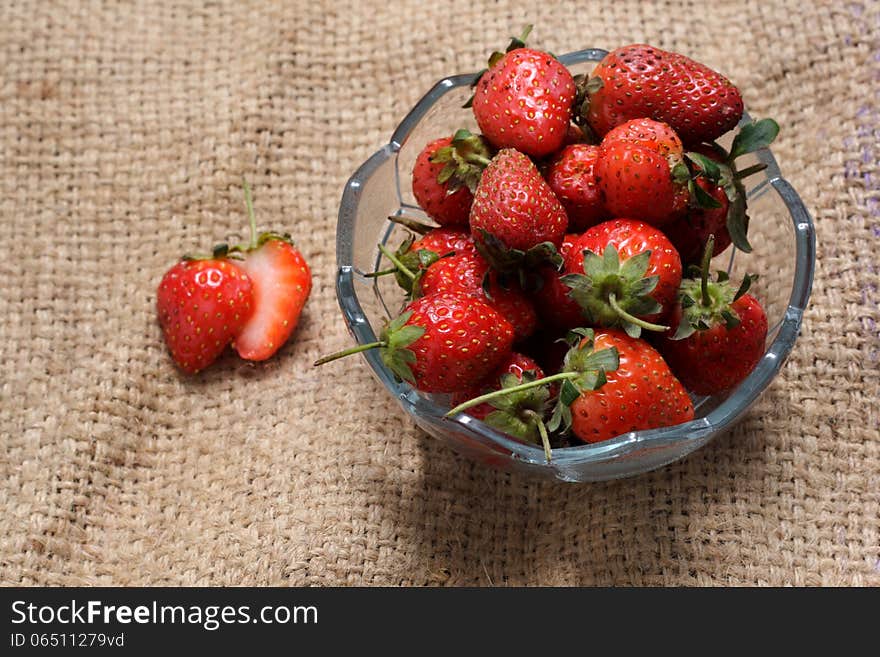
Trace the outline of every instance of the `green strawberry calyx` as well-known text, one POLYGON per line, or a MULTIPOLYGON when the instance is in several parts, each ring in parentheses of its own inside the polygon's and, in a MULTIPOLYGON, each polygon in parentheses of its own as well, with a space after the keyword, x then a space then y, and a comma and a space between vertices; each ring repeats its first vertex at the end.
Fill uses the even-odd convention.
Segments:
POLYGON ((466 129, 458 129, 453 136, 451 144, 438 150, 430 159, 431 163, 440 163, 445 164, 437 176, 437 183, 447 185, 447 194, 454 193, 463 187, 467 187, 471 192, 475 192, 483 170, 490 163, 493 153, 487 141, 479 135, 475 135, 466 129))
POLYGON ((502 378, 502 388, 479 396, 458 405, 446 413, 444 417, 449 418, 482 403, 488 403, 508 413, 511 408, 517 407, 517 419, 499 416, 495 419, 506 426, 493 425, 502 430, 510 432, 509 428, 519 431, 536 431, 544 444, 546 458, 550 460, 550 434, 564 434, 569 431, 572 419, 570 405, 581 394, 601 388, 607 380, 606 372, 616 370, 619 365, 619 353, 615 347, 595 351, 593 342, 594 331, 586 327, 568 332, 566 339, 572 347, 567 353, 562 372, 543 378, 524 377, 522 382, 516 382, 516 377, 502 378), (548 393, 533 397, 519 397, 524 393, 543 388, 548 393), (561 382, 554 400, 549 393, 549 386, 561 382), (546 413, 552 408, 550 418, 545 422, 546 413))
POLYGON ((587 74, 577 74, 574 78, 576 92, 572 108, 572 116, 573 122, 581 128, 584 133, 588 143, 599 143, 599 142, 589 125, 587 118, 589 113, 590 101, 591 96, 598 92, 604 85, 604 80, 599 76, 591 76, 587 74))
POLYGON ((667 327, 646 321, 641 317, 656 314, 662 311, 662 307, 651 295, 659 281, 659 275, 646 276, 652 251, 646 250, 621 262, 615 244, 608 244, 601 256, 588 249, 583 252, 583 274, 566 274, 559 279, 570 288, 569 296, 579 304, 587 320, 592 324, 608 327, 622 327, 631 337, 639 337, 643 329, 658 332, 667 331, 667 327))
POLYGON ((710 235, 705 248, 698 277, 686 279, 681 284, 678 297, 681 308, 681 317, 676 332, 670 339, 677 340, 686 339, 698 331, 709 330, 722 324, 729 330, 734 328, 740 324, 740 318, 731 305, 748 291, 753 281, 757 280, 757 275, 746 274, 743 279, 739 288, 735 290, 730 283, 728 274, 724 271, 717 271, 715 282, 710 279, 709 269, 714 246, 714 235, 710 235))
POLYGON ((506 287, 508 281, 512 278, 517 279, 521 287, 527 291, 535 291, 541 287, 542 281, 538 275, 534 273, 544 264, 550 264, 558 270, 562 267, 563 260, 553 243, 548 241, 536 244, 526 251, 509 247, 500 239, 481 227, 478 231, 481 238, 475 240, 477 249, 493 270, 499 273, 501 284, 506 287))
POLYGON ((414 384, 414 376, 411 369, 411 365, 416 362, 416 354, 407 348, 425 334, 425 327, 406 324, 412 315, 412 311, 406 311, 390 322, 382 332, 378 341, 355 346, 321 358, 314 362, 315 367, 347 356, 378 348, 383 362, 396 376, 410 384, 414 384))
POLYGON ((487 424, 524 441, 543 445, 546 457, 549 462, 552 454, 549 434, 544 420, 549 410, 550 389, 546 386, 541 386, 517 390, 512 390, 522 383, 532 383, 538 379, 534 370, 523 371, 521 382, 514 374, 507 372, 500 376, 500 390, 508 392, 487 402, 496 409, 482 420, 487 424))

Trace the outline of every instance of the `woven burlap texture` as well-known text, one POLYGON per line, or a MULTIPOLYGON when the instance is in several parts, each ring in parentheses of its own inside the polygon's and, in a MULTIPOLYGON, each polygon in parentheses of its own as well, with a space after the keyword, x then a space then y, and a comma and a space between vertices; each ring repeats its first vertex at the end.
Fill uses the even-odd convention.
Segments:
POLYGON ((9 585, 647 585, 880 585, 880 450, 878 446, 878 245, 880 241, 880 43, 880 9, 876 2, 744 1, 711 5, 694 2, 386 2, 200 3, 5 2, 0 7, 0 205, 5 253, 0 262, 0 582, 9 585), (779 377, 740 425, 686 460, 638 478, 601 484, 564 485, 500 473, 466 461, 412 425, 358 359, 317 372, 310 365, 317 356, 352 344, 336 303, 334 234, 339 197, 349 174, 387 139, 407 110, 441 76, 478 69, 488 53, 530 21, 536 25, 532 43, 555 52, 644 41, 688 54, 728 74, 741 88, 753 115, 775 117, 784 128, 774 153, 815 219, 819 246, 816 281, 801 337, 779 377), (245 233, 241 176, 252 182, 260 226, 290 230, 314 269, 314 290, 295 338, 269 363, 253 366, 228 356, 196 378, 185 378, 173 367, 162 341, 154 309, 156 282, 178 256, 245 233))

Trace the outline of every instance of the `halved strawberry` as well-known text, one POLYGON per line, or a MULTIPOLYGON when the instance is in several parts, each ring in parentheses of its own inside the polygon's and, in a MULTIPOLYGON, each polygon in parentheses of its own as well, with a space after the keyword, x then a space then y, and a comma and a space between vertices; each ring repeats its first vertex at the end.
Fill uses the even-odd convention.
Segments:
POLYGON ((183 260, 166 272, 158 287, 157 298, 158 317, 166 343, 174 360, 185 373, 193 374, 212 364, 252 315, 254 303, 252 282, 247 274, 226 257, 226 251, 222 248, 210 258, 183 260))
POLYGON ((249 251, 240 266, 252 279, 254 298, 254 312, 233 342, 233 346, 243 359, 258 361, 268 359, 286 342, 296 327, 303 307, 311 291, 311 273, 306 261, 296 248, 283 236, 270 234, 262 236, 256 249, 249 251))
POLYGON ((296 327, 302 310, 311 291, 311 272, 304 258, 291 242, 290 236, 272 232, 264 233, 258 236, 249 187, 245 184, 246 201, 251 225, 251 241, 247 247, 235 247, 244 259, 239 265, 249 276, 253 285, 254 305, 253 313, 233 342, 233 346, 241 357, 249 360, 260 361, 268 359, 286 342, 296 327))

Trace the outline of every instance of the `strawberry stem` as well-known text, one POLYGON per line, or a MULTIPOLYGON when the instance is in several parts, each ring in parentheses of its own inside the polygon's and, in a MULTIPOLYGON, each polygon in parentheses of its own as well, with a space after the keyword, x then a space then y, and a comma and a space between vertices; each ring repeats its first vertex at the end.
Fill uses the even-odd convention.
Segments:
POLYGON ((377 341, 375 342, 359 345, 323 357, 315 361, 314 366, 318 366, 334 360, 375 348, 388 346, 385 341, 377 341))
POLYGON ((508 388, 504 388, 484 394, 462 403, 447 412, 444 417, 449 418, 463 411, 496 398, 512 393, 534 388, 557 381, 564 380, 572 380, 582 375, 578 372, 563 372, 554 375, 508 388))
POLYGON ((428 225, 413 219, 402 216, 392 216, 394 215, 388 217, 389 221, 405 227, 423 236, 437 227, 428 225))
POLYGON ((397 267, 383 270, 364 274, 365 277, 370 278, 375 278, 396 273, 398 271, 397 267))
POLYGON ((714 234, 710 234, 705 247, 701 263, 701 302, 704 307, 708 307, 712 304, 712 300, 709 294, 708 285, 709 270, 712 256, 714 251, 714 245, 715 241, 714 234))
POLYGON ((542 442, 544 449, 546 460, 550 463, 552 455, 548 432, 541 416, 536 411, 528 410, 525 414, 533 420, 537 426, 542 442))
POLYGON ((390 251, 382 244, 379 244, 378 247, 382 254, 392 262, 399 271, 411 280, 415 280, 416 277, 414 273, 409 269, 390 251))
POLYGON ((630 314, 620 307, 617 301, 616 293, 610 292, 607 299, 610 306, 621 319, 645 330, 660 332, 667 331, 670 327, 651 323, 636 317, 630 314))
POLYGON ((760 163, 735 172, 734 177, 737 181, 759 172, 767 168, 767 165, 763 163, 760 163))
POLYGON ((250 225, 251 237, 249 247, 250 251, 257 248, 257 232, 255 215, 253 206, 251 190, 247 180, 243 178, 242 183, 244 191, 245 199, 250 225))

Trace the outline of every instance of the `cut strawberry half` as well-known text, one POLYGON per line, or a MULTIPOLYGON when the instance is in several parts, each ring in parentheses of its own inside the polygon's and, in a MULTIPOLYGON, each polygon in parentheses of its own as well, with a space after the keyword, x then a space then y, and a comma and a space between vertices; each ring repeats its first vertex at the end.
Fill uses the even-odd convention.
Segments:
POLYGON ((286 342, 297 326, 300 315, 311 291, 311 272, 304 258, 291 242, 290 236, 271 232, 257 235, 250 190, 245 182, 245 195, 251 227, 251 241, 247 247, 234 247, 244 257, 239 266, 250 277, 253 288, 253 313, 233 342, 233 347, 242 358, 255 361, 267 360, 286 342))

